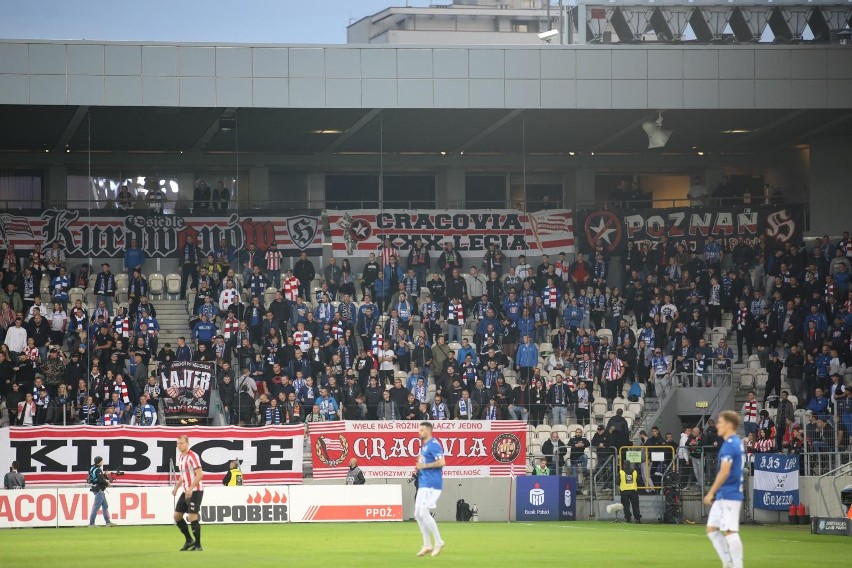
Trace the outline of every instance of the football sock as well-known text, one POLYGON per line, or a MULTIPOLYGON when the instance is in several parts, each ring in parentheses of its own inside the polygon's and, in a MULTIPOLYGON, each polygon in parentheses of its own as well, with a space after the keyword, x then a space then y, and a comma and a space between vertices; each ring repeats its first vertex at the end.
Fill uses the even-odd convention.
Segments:
POLYGON ((200 535, 201 533, 200 522, 197 520, 191 522, 192 531, 196 545, 201 546, 201 539, 200 535))
POLYGON ((731 558, 727 542, 725 536, 719 531, 717 530, 712 532, 707 533, 708 537, 711 541, 722 563, 726 565, 731 563, 731 558))
POLYGON ((190 534, 188 526, 185 520, 181 519, 182 520, 176 521, 176 525, 184 536, 187 542, 192 541, 192 538, 190 534))
POLYGON ((743 546, 738 532, 732 532, 725 537, 728 547, 733 568, 743 568, 743 546))
MULTIPOLYGON (((432 544, 429 531, 423 514, 420 508, 416 508, 415 517, 419 528, 423 537, 423 548, 431 548, 432 544)), ((430 517, 427 511, 426 517, 430 517)))
POLYGON ((435 546, 443 543, 435 519, 431 516, 427 509, 424 521, 424 523, 428 531, 432 536, 435 546))

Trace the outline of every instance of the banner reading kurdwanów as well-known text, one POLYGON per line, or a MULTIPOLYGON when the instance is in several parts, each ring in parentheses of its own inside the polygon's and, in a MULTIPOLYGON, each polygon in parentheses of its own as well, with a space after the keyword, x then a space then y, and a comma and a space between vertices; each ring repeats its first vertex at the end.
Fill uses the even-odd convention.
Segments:
POLYGON ((482 256, 493 243, 508 257, 516 257, 521 254, 537 256, 543 254, 574 253, 574 215, 572 210, 550 210, 528 213, 515 210, 486 210, 476 211, 454 210, 424 210, 418 211, 365 209, 348 211, 328 211, 333 250, 346 256, 367 257, 372 252, 377 254, 385 238, 389 238, 403 256, 413 247, 415 238, 420 237, 435 261, 448 241, 462 254, 469 253, 482 256))
POLYGON ((302 473, 304 426, 299 425, 253 428, 225 427, 144 427, 130 426, 108 427, 86 426, 15 428, 0 429, 0 463, 18 462, 20 472, 25 475, 27 486, 83 484, 95 456, 101 456, 111 471, 124 471, 125 475, 118 478, 117 485, 171 485, 170 474, 177 460, 177 437, 184 434, 189 437, 191 447, 200 457, 206 481, 216 484, 228 469, 229 459, 240 459, 245 484, 301 483, 302 473))
MULTIPOLYGON (((357 458, 359 466, 367 477, 409 477, 413 472, 420 452, 419 421, 335 421, 309 425, 314 478, 344 478, 351 458, 357 458)), ((443 474, 447 477, 470 477, 524 475, 527 425, 520 421, 433 421, 433 435, 444 447, 446 463, 443 474)))

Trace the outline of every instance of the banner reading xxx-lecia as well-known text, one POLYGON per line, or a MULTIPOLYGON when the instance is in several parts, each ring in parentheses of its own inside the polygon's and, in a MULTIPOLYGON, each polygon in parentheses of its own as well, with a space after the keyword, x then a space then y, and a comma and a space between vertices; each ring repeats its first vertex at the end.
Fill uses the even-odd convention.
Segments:
POLYGON ((0 463, 9 464, 16 460, 20 472, 25 475, 27 487, 43 485, 79 485, 85 483, 87 472, 96 456, 102 457, 109 470, 126 472, 117 481, 117 485, 170 485, 177 458, 177 436, 189 435, 191 447, 200 457, 206 482, 217 484, 228 469, 229 460, 238 459, 242 461, 243 480, 245 485, 284 483, 301 483, 302 474, 304 427, 299 425, 260 428, 216 427, 138 427, 134 426, 102 427, 95 426, 12 428, 0 429, 0 463))
POLYGON ((421 238, 425 247, 437 256, 447 241, 463 254, 468 253, 483 255, 493 243, 508 257, 516 257, 522 254, 538 256, 542 254, 572 253, 574 249, 573 210, 554 210, 526 213, 515 210, 487 210, 475 211, 453 210, 425 210, 421 211, 364 209, 348 211, 328 211, 333 251, 350 256, 367 257, 372 252, 376 254, 386 238, 391 239, 393 245, 405 253, 413 247, 416 238, 421 238))
MULTIPOLYGON (((359 466, 367 477, 386 478, 392 477, 407 478, 413 474, 421 446, 418 421, 336 421, 309 425, 314 478, 345 478, 350 458, 357 458, 359 466)), ((434 436, 443 445, 446 461, 444 477, 498 477, 524 474, 527 424, 520 421, 434 421, 434 436)))

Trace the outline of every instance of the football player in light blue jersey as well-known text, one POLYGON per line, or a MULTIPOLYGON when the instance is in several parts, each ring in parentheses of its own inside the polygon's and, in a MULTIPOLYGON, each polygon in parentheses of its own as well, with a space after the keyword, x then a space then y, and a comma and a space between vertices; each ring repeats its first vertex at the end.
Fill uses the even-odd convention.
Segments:
POLYGON ((414 515, 423 537, 423 546, 416 556, 424 556, 429 553, 433 556, 438 556, 444 546, 444 542, 441 538, 435 519, 431 515, 431 509, 435 509, 441 493, 443 469, 445 463, 443 446, 432 436, 433 428, 430 422, 421 422, 419 429, 419 435, 422 442, 420 456, 416 464, 418 480, 418 489, 416 497, 414 515))
POLYGON ((743 568, 743 546, 738 532, 740 512, 744 497, 743 492, 743 469, 745 462, 745 450, 742 441, 735 433, 740 421, 739 415, 733 411, 724 411, 719 414, 717 421, 717 433, 724 441, 719 451, 719 464, 716 479, 703 501, 707 505, 712 505, 708 517, 706 532, 722 562, 723 568, 743 568))

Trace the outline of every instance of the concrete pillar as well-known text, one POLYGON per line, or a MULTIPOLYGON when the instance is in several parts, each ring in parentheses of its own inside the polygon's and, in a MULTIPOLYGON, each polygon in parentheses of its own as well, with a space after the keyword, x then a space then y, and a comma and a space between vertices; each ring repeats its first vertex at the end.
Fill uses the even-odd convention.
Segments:
POLYGON ((595 170, 590 168, 576 168, 563 173, 563 194, 566 207, 574 209, 588 208, 593 206, 595 201, 595 170))
POLYGON ((439 178, 436 181, 436 206, 439 208, 463 208, 466 199, 465 190, 465 170, 458 168, 451 168, 445 170, 439 174, 439 178))
POLYGON ((309 172, 307 181, 308 189, 308 208, 317 209, 321 209, 325 208, 325 172, 309 172))
POLYGON ((248 208, 263 209, 262 203, 269 202, 270 208, 275 208, 276 196, 270 195, 269 178, 269 169, 266 167, 252 167, 249 171, 250 182, 249 189, 240 196, 241 204, 242 208, 248 208))
MULTIPOLYGON (((68 200, 67 173, 67 168, 63 165, 51 165, 48 169, 46 177, 44 181, 45 185, 43 193, 46 204, 61 207, 68 200)), ((76 204, 71 208, 78 208, 81 204, 76 204)))

